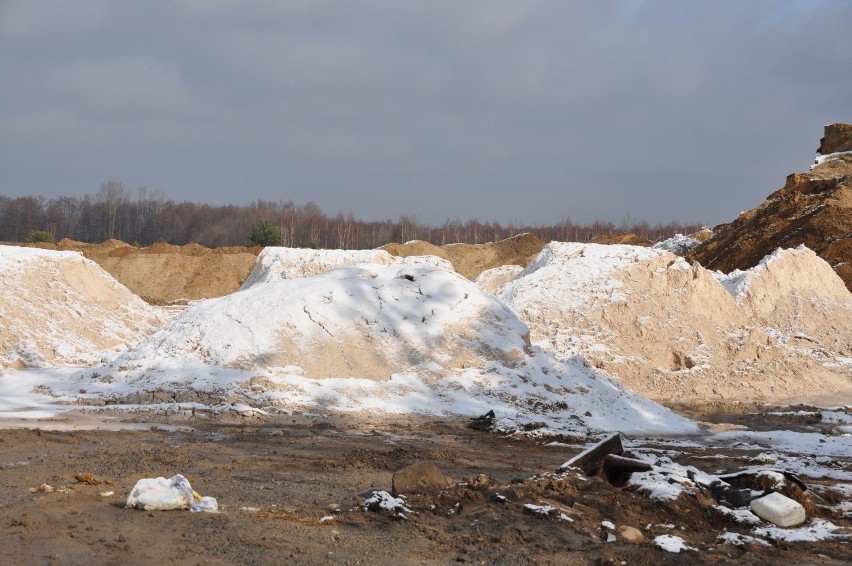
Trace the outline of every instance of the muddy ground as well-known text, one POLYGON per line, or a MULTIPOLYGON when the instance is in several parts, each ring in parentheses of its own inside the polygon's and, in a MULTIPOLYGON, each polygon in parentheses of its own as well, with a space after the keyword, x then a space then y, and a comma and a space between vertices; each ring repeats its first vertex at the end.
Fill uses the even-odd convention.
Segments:
MULTIPOLYGON (((565 460, 581 451, 579 445, 509 437, 467 428, 462 420, 408 420, 371 425, 363 421, 300 416, 260 422, 166 424, 146 430, 44 430, 27 428, 27 422, 5 423, 25 428, 0 430, 0 541, 4 542, 3 564, 455 564, 694 564, 698 563, 775 564, 848 564, 851 553, 848 541, 735 546, 720 543, 716 537, 725 530, 748 533, 748 527, 730 522, 693 498, 663 504, 600 479, 552 474, 565 460), (199 493, 216 497, 222 509, 217 514, 182 511, 145 511, 125 509, 125 499, 138 478, 185 474, 199 493), (409 496, 406 516, 367 511, 361 506, 373 490, 390 490, 393 471, 421 460, 431 460, 460 484, 431 495, 409 496), (601 520, 641 529, 646 539, 638 544, 607 542, 601 520), (659 534, 678 534, 696 549, 671 555, 649 542, 659 534), (112 483, 93 486, 74 480, 78 473, 95 474, 112 483), (529 511, 524 504, 549 505, 558 510, 546 516, 529 511), (34 491, 46 483, 58 491, 34 491)), ((742 469, 748 450, 679 448, 675 461, 715 473, 742 469)), ((817 514, 845 528, 852 527, 852 521, 818 506, 817 514)), ((37 426, 66 428, 75 423, 60 419, 37 426)), ((643 446, 666 449, 649 439, 643 446)))

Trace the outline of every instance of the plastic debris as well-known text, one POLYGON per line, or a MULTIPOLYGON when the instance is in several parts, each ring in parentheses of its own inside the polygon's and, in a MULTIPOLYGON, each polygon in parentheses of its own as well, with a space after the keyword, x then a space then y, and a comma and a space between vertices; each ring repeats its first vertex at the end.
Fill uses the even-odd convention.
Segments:
POLYGON ((203 497, 193 490, 188 480, 182 474, 178 474, 168 479, 163 477, 142 479, 137 482, 128 497, 126 507, 140 509, 148 511, 155 510, 173 510, 188 509, 194 512, 214 512, 218 510, 218 501, 212 497, 203 497))
POLYGON ((486 413, 477 417, 471 418, 468 427, 477 430, 490 430, 494 428, 496 423, 496 416, 493 410, 490 410, 486 413))
POLYGON ((751 501, 750 508, 754 514, 763 519, 771 522, 780 527, 788 527, 798 525, 804 522, 807 517, 805 509, 803 506, 794 500, 783 495, 780 493, 774 492, 762 497, 751 501))

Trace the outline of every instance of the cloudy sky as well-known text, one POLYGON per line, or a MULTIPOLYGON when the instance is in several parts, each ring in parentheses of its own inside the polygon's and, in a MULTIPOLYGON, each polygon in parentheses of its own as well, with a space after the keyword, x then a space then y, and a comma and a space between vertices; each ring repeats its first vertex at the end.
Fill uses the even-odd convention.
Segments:
POLYGON ((725 222, 783 185, 786 174, 809 167, 825 124, 852 120, 852 2, 845 0, 671 0, 507 1, 497 0, 184 0, 132 2, 101 0, 0 0, 0 195, 92 195, 107 179, 162 190, 175 200, 244 204, 256 199, 316 201, 326 213, 349 212, 363 219, 395 219, 404 213, 437 225, 450 218, 550 223, 569 217, 574 221, 725 222))

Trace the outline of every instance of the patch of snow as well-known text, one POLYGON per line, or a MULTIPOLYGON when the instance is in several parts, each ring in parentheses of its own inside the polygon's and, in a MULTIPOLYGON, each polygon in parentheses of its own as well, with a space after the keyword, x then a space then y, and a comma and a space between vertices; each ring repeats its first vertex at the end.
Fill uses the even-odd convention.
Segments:
POLYGON ((719 505, 713 505, 712 507, 721 513, 731 518, 737 522, 745 524, 756 525, 761 523, 761 519, 758 517, 747 508, 739 509, 732 509, 719 505))
POLYGON ((645 472, 634 472, 630 479, 630 483, 637 487, 637 491, 646 494, 651 500, 666 501, 674 501, 685 492, 694 488, 696 483, 707 485, 717 481, 722 485, 727 485, 717 477, 707 474, 692 466, 684 466, 673 462, 667 457, 656 457, 640 454, 636 457, 652 464, 652 470, 645 472))
POLYGON ((371 492, 373 493, 362 503, 361 508, 365 510, 382 510, 397 513, 414 513, 411 509, 406 506, 405 497, 403 496, 396 498, 386 491, 380 490, 371 492))
POLYGON ((524 504, 524 508, 535 514, 545 516, 549 516, 559 510, 555 506, 546 505, 524 504))
POLYGON ((778 431, 763 431, 735 430, 718 433, 708 440, 714 444, 719 444, 727 442, 746 441, 753 445, 793 454, 809 454, 823 456, 852 457, 852 442, 849 438, 828 436, 819 433, 797 432, 784 430, 778 431))
POLYGON ((662 550, 672 553, 679 553, 686 550, 698 550, 687 545, 684 539, 675 535, 659 535, 653 539, 653 543, 662 550))
POLYGON ((753 532, 757 535, 780 541, 791 542, 815 542, 834 538, 845 539, 849 539, 851 535, 837 532, 843 529, 829 521, 822 519, 814 519, 809 525, 796 528, 782 528, 774 526, 755 528, 753 532))
POLYGON ((815 158, 814 163, 809 169, 813 169, 818 166, 828 161, 834 160, 847 155, 852 155, 852 151, 845 151, 841 152, 837 152, 823 155, 818 154, 815 158))
POLYGON ((684 256, 687 252, 701 244, 700 241, 678 233, 674 237, 664 240, 653 245, 653 249, 659 249, 671 252, 679 256, 684 256))
POLYGON ((764 546, 771 546, 771 544, 764 540, 759 538, 734 532, 727 532, 727 531, 718 537, 720 541, 726 544, 732 544, 738 546, 742 546, 748 543, 755 543, 764 546))
POLYGON ((847 412, 835 411, 821 411, 821 421, 825 423, 842 424, 852 424, 852 414, 847 412))

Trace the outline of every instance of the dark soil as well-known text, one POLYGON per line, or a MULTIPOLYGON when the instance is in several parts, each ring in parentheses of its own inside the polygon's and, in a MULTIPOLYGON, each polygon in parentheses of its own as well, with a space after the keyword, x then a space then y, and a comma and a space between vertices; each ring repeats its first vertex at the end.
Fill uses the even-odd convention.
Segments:
MULTIPOLYGON (((748 534, 748 527, 725 521, 703 501, 684 497, 672 503, 658 503, 628 489, 618 489, 601 479, 555 474, 556 468, 581 449, 472 430, 455 421, 387 423, 378 428, 361 423, 302 418, 256 424, 194 424, 192 430, 96 431, 0 430, 0 538, 6 545, 3 564, 451 564, 689 564, 704 563, 771 564, 848 564, 849 544, 839 541, 740 547, 720 544, 716 537, 726 529, 748 534), (185 474, 196 491, 219 499, 219 514, 125 509, 125 499, 138 478, 185 474), (375 490, 390 490, 393 471, 423 459, 436 462, 443 472, 461 483, 434 494, 409 496, 404 514, 366 511, 361 504, 375 490), (607 542, 601 520, 637 528, 645 534, 644 543, 607 542), (649 542, 659 534, 676 534, 697 550, 671 555, 649 542), (95 474, 113 483, 89 486, 73 479, 79 473, 95 474), (530 511, 525 504, 554 507, 548 515, 530 511), (69 492, 30 492, 45 483, 69 492)), ((740 469, 743 453, 689 449, 674 460, 711 472, 740 469)), ((822 516, 848 528, 851 521, 822 512, 822 516)))

